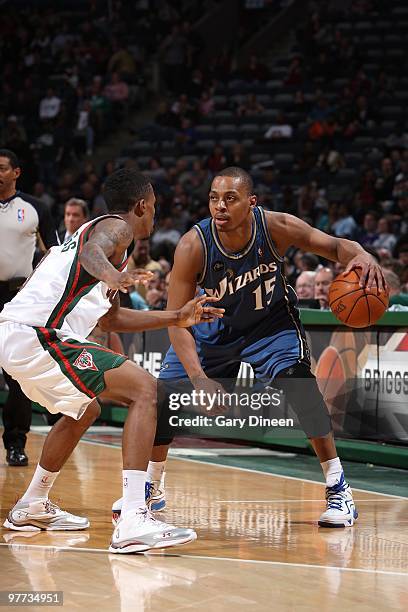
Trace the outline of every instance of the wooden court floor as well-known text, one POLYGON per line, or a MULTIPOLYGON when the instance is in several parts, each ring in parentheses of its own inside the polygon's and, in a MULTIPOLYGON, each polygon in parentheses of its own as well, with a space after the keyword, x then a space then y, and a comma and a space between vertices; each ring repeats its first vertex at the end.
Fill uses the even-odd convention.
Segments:
MULTIPOLYGON (((52 499, 73 512, 90 516, 91 528, 85 532, 25 533, 0 530, 0 590, 58 590, 64 592, 64 610, 154 611, 163 610, 235 611, 260 610, 294 611, 305 610, 331 611, 342 609, 408 611, 408 499, 354 490, 360 517, 353 529, 324 530, 317 527, 317 520, 323 508, 324 488, 322 484, 179 459, 169 459, 166 486, 169 509, 160 515, 169 522, 195 527, 199 539, 193 544, 146 555, 110 555, 107 550, 111 534, 110 509, 113 500, 120 495, 121 456, 120 449, 81 442, 54 487, 52 499)), ((29 480, 44 439, 41 435, 30 434, 28 448, 31 464, 28 468, 9 468, 2 462, 0 479, 2 520, 29 480)))

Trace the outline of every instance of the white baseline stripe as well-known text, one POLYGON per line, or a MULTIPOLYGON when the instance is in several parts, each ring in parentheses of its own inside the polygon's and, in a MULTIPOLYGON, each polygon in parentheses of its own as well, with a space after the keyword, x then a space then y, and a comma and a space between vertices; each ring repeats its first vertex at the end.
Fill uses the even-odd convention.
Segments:
MULTIPOLYGON (((26 550, 29 548, 34 549, 43 550, 43 549, 60 551, 73 552, 78 551, 76 552, 101 553, 105 553, 109 552, 108 549, 96 548, 77 547, 75 546, 71 547, 67 546, 49 545, 44 545, 24 543, 8 542, 10 543, 0 542, 0 546, 10 547, 11 549, 20 548, 26 550)), ((16 533, 15 531, 12 533, 16 533)))
MULTIPOLYGON (((200 555, 196 555, 160 553, 140 553, 147 557, 160 557, 195 559, 217 561, 227 561, 248 564, 257 564, 277 566, 318 569, 324 569, 349 572, 355 572, 393 576, 400 576, 406 578, 408 577, 408 572, 398 572, 374 569, 352 568, 312 564, 295 563, 287 562, 264 560, 243 559, 230 557, 220 557, 200 555)), ((39 549, 47 549, 65 552, 109 553, 108 548, 105 549, 97 548, 46 546, 25 544, 9 544, 0 542, 0 546, 4 546, 16 548, 20 547, 25 550, 28 548, 39 549)))
MULTIPOLYGON (((270 472, 265 472, 258 470, 225 465, 206 461, 201 461, 197 459, 192 459, 184 457, 175 456, 171 456, 171 459, 196 463, 203 465, 211 465, 216 468, 229 469, 246 472, 260 474, 264 476, 273 476, 273 477, 310 483, 325 486, 322 482, 304 478, 283 475, 270 472)), ((404 500, 408 499, 408 496, 395 495, 353 487, 352 490, 397 499, 404 500)), ((115 448, 121 450, 121 445, 116 446, 106 443, 87 440, 81 440, 82 443, 100 446, 104 446, 108 448, 115 448)))
MULTIPOLYGON (((322 503, 322 498, 318 499, 281 499, 259 500, 214 500, 214 503, 231 503, 244 504, 251 503, 258 504, 289 503, 317 502, 322 503)), ((360 503, 371 503, 374 501, 371 499, 362 499, 354 498, 354 501, 360 503)), ((393 500, 384 499, 379 500, 375 500, 375 503, 389 503, 393 500)), ((408 498, 402 498, 400 499, 395 499, 394 502, 399 501, 404 503, 408 503, 408 498)))
POLYGON ((161 555, 158 553, 148 553, 148 556, 172 556, 193 559, 227 561, 258 564, 272 565, 277 566, 306 568, 317 569, 337 570, 349 572, 357 572, 373 574, 378 574, 394 576, 408 577, 408 572, 397 572, 382 570, 358 568, 353 568, 332 566, 313 564, 308 564, 288 562, 261 560, 243 559, 227 557, 217 557, 201 555, 172 554, 166 553, 161 555))
MULTIPOLYGON (((321 486, 325 486, 325 484, 321 482, 309 479, 284 475, 252 469, 226 465, 205 461, 201 461, 197 459, 192 459, 183 457, 174 456, 170 458, 180 461, 185 461, 207 465, 210 465, 224 469, 230 469, 252 473, 260 474, 266 476, 271 476, 279 478, 304 482, 308 482, 313 484, 317 484, 321 486)), ((400 495, 395 495, 353 487, 352 488, 353 491, 358 491, 393 498, 406 500, 408 498, 400 495)))

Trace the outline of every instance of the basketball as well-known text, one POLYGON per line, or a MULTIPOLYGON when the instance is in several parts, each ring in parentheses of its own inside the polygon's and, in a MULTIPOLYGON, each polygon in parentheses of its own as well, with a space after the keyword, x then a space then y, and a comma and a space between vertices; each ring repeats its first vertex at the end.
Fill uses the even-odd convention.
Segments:
POLYGON ((376 286, 369 289, 366 287, 359 287, 361 271, 357 270, 353 270, 348 273, 342 273, 335 278, 330 287, 329 294, 329 305, 335 317, 340 321, 349 327, 360 328, 367 327, 377 322, 382 316, 388 307, 389 297, 388 292, 378 291, 376 286))

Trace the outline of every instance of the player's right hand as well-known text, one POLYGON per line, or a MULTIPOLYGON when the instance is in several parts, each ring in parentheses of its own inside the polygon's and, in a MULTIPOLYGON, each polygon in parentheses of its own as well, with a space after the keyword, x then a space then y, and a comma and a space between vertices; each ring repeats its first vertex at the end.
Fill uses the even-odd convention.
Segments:
POLYGON ((222 384, 215 380, 208 378, 204 375, 203 377, 195 377, 191 379, 195 389, 203 399, 199 406, 200 410, 209 416, 214 416, 225 413, 230 407, 223 404, 223 397, 226 392, 222 384))
POLYGON ((152 272, 141 269, 134 269, 136 270, 118 272, 118 273, 106 282, 109 288, 113 290, 118 290, 122 292, 127 293, 129 287, 132 287, 138 284, 146 285, 154 276, 152 272))
POLYGON ((179 311, 179 318, 177 324, 180 327, 190 327, 202 323, 211 323, 217 318, 222 318, 226 309, 205 305, 211 302, 219 301, 218 298, 201 295, 202 296, 197 296, 185 304, 179 311))

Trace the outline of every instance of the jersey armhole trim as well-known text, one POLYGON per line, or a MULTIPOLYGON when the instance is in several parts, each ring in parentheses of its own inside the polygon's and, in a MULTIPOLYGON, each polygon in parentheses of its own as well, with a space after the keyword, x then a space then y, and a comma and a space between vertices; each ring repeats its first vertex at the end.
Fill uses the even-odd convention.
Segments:
POLYGON ((262 207, 257 207, 260 214, 260 217, 264 233, 269 247, 274 256, 276 257, 279 262, 283 262, 284 258, 279 254, 274 244, 269 232, 265 215, 265 213, 262 207))
POLYGON ((203 282, 205 277, 206 277, 207 272, 208 258, 208 253, 207 246, 204 235, 200 226, 198 225, 193 225, 194 229, 196 230, 199 237, 201 241, 203 247, 204 261, 203 269, 197 281, 199 285, 203 282))

